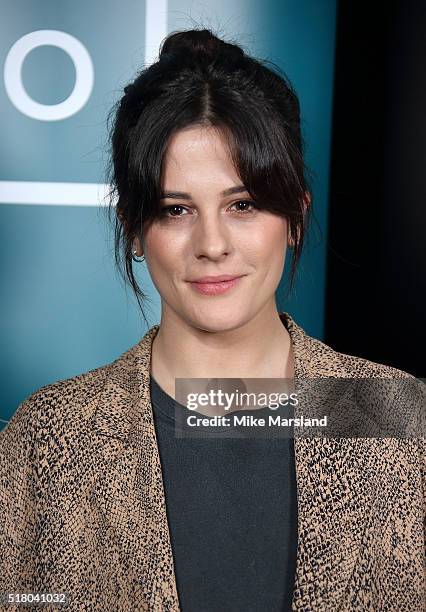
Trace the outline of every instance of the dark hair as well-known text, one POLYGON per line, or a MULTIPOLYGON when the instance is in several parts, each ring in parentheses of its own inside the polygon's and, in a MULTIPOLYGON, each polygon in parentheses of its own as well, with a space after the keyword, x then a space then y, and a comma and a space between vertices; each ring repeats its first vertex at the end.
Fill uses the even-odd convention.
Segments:
POLYGON ((110 134, 112 150, 107 181, 111 185, 109 213, 114 209, 115 229, 115 261, 125 280, 129 281, 143 314, 141 301, 147 297, 139 287, 133 271, 132 244, 135 237, 142 239, 143 231, 159 214, 161 166, 168 142, 173 133, 183 128, 197 125, 218 127, 225 136, 236 171, 258 207, 287 218, 293 246, 291 281, 292 286, 301 252, 310 209, 305 202, 308 189, 301 134, 299 101, 286 75, 269 60, 259 60, 247 55, 241 47, 218 38, 210 29, 194 29, 170 33, 162 42, 158 61, 140 71, 134 80, 124 88, 124 95, 111 110, 114 119, 110 134))

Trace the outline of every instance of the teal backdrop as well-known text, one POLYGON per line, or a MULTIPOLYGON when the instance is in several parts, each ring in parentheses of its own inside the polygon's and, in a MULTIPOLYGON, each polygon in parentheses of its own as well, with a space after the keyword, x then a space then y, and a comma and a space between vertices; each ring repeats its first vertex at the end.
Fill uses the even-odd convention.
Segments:
MULTIPOLYGON (((289 311, 310 335, 323 339, 324 318, 328 183, 331 131, 336 8, 335 0, 262 0, 206 1, 200 9, 192 1, 80 0, 65 4, 50 0, 3 0, 0 27, 0 54, 2 63, 0 164, 1 300, 1 370, 0 427, 4 426, 23 399, 42 386, 89 370, 112 361, 141 338, 147 329, 130 290, 124 286, 114 267, 112 233, 102 204, 108 148, 105 116, 142 63, 155 61, 160 42, 170 31, 201 26, 209 27, 243 45, 252 54, 272 60, 286 72, 300 97, 307 163, 312 173, 315 217, 301 261, 295 289, 289 296, 286 291, 289 259, 276 296, 279 309, 289 311)), ((151 297, 146 312, 150 326, 160 321, 160 298, 143 263, 138 278, 151 297)))

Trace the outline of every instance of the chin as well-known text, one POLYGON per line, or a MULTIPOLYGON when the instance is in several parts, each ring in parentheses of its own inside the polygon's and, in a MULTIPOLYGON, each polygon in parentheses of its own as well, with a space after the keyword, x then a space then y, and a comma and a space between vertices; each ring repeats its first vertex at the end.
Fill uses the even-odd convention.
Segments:
POLYGON ((201 330, 209 332, 221 332, 230 331, 244 325, 249 319, 249 313, 245 314, 242 309, 236 306, 234 311, 233 307, 228 307, 222 311, 215 308, 214 307, 206 308, 204 312, 197 311, 196 315, 189 318, 193 326, 201 330))

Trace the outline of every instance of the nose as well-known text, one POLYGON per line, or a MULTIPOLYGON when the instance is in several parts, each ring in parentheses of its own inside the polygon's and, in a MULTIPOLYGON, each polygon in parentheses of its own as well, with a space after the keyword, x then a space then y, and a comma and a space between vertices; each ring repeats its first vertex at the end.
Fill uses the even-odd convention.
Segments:
POLYGON ((198 258, 205 257, 209 259, 216 260, 228 254, 232 251, 231 236, 229 227, 227 226, 226 221, 221 213, 216 211, 210 211, 210 213, 200 213, 195 224, 192 236, 192 242, 195 255, 198 258))

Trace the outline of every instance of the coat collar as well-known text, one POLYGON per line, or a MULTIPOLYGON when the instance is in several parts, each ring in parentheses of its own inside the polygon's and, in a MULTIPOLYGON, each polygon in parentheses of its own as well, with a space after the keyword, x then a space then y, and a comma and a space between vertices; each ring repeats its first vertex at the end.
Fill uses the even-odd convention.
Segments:
MULTIPOLYGON (((108 366, 106 386, 104 390, 95 415, 95 426, 98 432, 104 435, 126 440, 128 435, 134 433, 135 424, 141 420, 148 426, 152 425, 152 413, 147 408, 150 404, 149 388, 151 351, 152 343, 159 329, 158 324, 149 329, 141 340, 108 366), (140 410, 143 404, 144 410, 140 410)), ((299 379, 324 376, 330 375, 330 371, 336 376, 345 376, 346 373, 338 358, 338 354, 332 348, 309 336, 294 320, 288 313, 282 312, 280 318, 289 333, 293 349, 295 378, 299 379)))
MULTIPOLYGON (((139 342, 107 367, 106 381, 93 418, 94 430, 98 437, 97 448, 103 460, 104 470, 96 482, 98 509, 122 552, 122 566, 134 586, 134 596, 147 605, 150 610, 164 609, 179 612, 179 607, 159 454, 152 413, 149 378, 152 341, 160 327, 155 324, 139 342)), ((298 546, 293 609, 316 609, 325 604, 327 609, 338 609, 361 546, 361 532, 358 525, 360 500, 346 483, 357 477, 351 464, 344 468, 344 477, 337 479, 330 468, 330 461, 343 461, 349 440, 294 438, 298 503, 298 546), (340 501, 344 498, 347 519, 337 539, 335 529, 339 523, 340 501)), ((343 376, 347 374, 338 353, 318 340, 310 338, 288 313, 280 313, 280 318, 290 334, 295 362, 295 378, 330 376, 343 376)), ((369 462, 366 452, 359 460, 369 462)))

